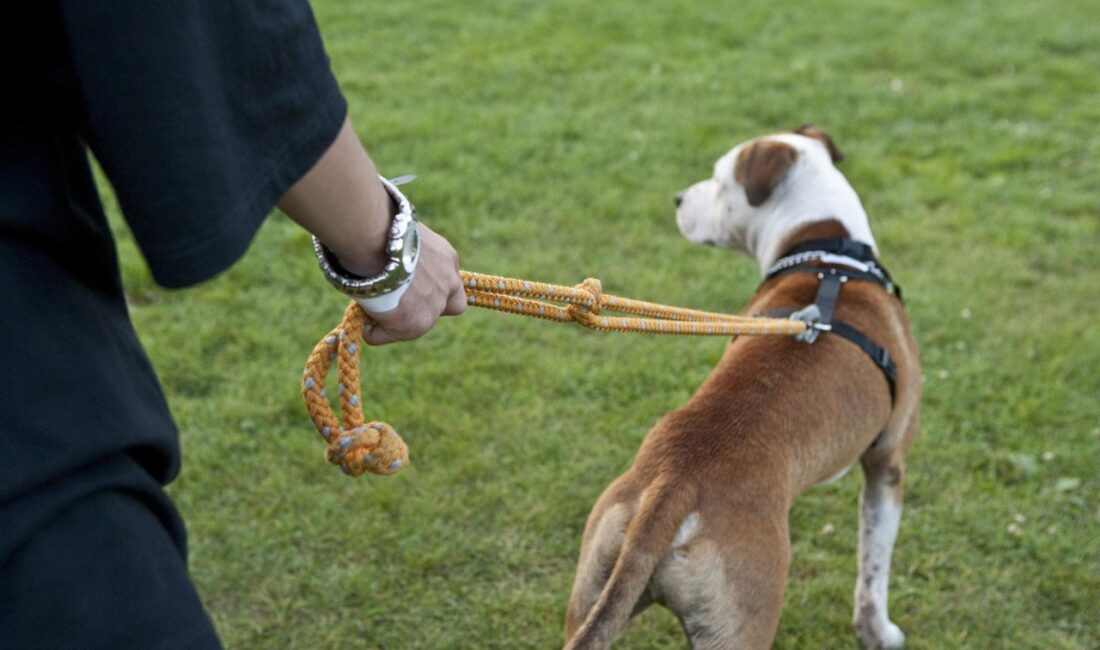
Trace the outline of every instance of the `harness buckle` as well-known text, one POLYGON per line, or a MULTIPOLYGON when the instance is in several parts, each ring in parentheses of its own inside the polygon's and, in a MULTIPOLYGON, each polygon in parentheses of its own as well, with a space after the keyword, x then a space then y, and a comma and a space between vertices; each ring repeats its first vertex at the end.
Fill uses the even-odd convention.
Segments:
POLYGON ((810 327, 805 331, 794 336, 794 339, 811 345, 815 342, 821 331, 827 331, 832 328, 829 324, 821 322, 822 315, 818 304, 811 304, 789 315, 789 319, 794 320, 798 320, 805 323, 810 327))

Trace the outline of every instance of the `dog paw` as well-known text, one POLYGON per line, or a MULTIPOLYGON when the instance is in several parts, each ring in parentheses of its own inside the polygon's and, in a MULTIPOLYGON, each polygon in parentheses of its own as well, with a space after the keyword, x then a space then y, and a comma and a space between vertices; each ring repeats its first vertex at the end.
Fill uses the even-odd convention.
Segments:
POLYGON ((893 623, 888 621, 884 624, 876 624, 857 620, 854 625, 861 647, 865 650, 894 650, 904 647, 905 641, 905 636, 901 629, 893 623))

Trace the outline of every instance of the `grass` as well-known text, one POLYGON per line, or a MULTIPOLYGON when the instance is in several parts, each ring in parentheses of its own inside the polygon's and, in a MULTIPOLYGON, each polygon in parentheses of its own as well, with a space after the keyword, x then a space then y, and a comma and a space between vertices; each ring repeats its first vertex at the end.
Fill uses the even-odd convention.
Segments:
MULTIPOLYGON (((612 293, 714 310, 737 310, 756 287, 754 264, 734 254, 691 246, 675 232, 672 193, 709 174, 713 160, 741 139, 811 121, 829 129, 849 159, 841 166, 862 195, 888 266, 905 288, 926 371, 923 431, 911 457, 905 514, 893 566, 891 613, 915 648, 1100 648, 1100 343, 1095 320, 1100 287, 1100 6, 1074 1, 776 3, 527 1, 366 3, 320 0, 314 6, 360 134, 384 172, 420 174, 409 190, 424 220, 451 239, 468 269, 570 283, 595 274, 612 293)), ((170 490, 190 525, 193 576, 228 648, 548 648, 557 645, 586 511, 606 484, 627 467, 648 426, 688 397, 722 353, 723 341, 604 335, 480 311, 445 321, 416 344, 367 351, 365 393, 370 412, 395 424, 411 446, 414 463, 397 477, 349 479, 327 465, 296 393, 301 367, 312 344, 339 319, 344 300, 323 284, 304 233, 279 214, 268 220, 245 259, 222 277, 189 291, 171 292, 155 287, 112 205, 133 317, 162 379, 182 431, 184 470, 170 490)), ((793 561, 777 648, 849 648, 858 474, 805 494, 792 511, 793 561)), ((620 643, 627 648, 683 648, 672 615, 655 608, 638 619, 620 643)))

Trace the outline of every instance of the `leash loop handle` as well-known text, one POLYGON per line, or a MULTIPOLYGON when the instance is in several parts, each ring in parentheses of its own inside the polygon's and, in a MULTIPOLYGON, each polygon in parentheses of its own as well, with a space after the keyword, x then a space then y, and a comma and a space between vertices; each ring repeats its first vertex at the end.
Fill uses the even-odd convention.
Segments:
POLYGON ((392 475, 408 463, 408 451, 405 443, 389 424, 378 421, 365 422, 362 408, 359 355, 366 329, 374 325, 356 301, 351 301, 340 324, 315 346, 307 361, 302 383, 302 393, 308 413, 318 432, 327 443, 326 459, 350 476, 358 476, 365 472, 383 475, 392 475), (326 378, 334 361, 337 367, 339 409, 344 418, 342 423, 331 408, 325 389, 326 378))

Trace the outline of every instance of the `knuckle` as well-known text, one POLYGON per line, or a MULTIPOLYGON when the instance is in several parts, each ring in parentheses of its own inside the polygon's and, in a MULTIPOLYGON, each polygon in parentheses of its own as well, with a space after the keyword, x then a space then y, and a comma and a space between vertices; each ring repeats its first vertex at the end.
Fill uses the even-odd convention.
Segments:
POLYGON ((389 333, 395 340, 406 341, 416 339, 431 329, 435 322, 431 312, 421 308, 405 310, 401 315, 400 319, 387 329, 389 333))
POLYGON ((419 336, 430 330, 438 319, 429 312, 424 312, 415 320, 414 325, 411 329, 415 332, 415 336, 419 336))

